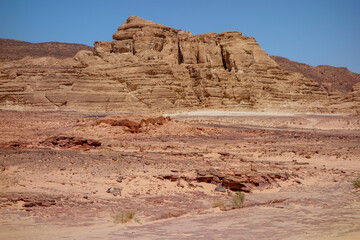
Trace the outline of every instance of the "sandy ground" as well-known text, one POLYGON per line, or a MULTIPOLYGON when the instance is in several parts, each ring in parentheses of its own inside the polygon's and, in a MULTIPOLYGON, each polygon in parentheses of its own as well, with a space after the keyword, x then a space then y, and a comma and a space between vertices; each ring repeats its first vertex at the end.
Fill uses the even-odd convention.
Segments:
POLYGON ((227 113, 213 112, 170 115, 172 119, 158 122, 146 116, 127 114, 104 114, 65 112, 30 112, 0 111, 0 239, 220 239, 358 239, 360 235, 360 189, 353 187, 353 181, 360 176, 360 117, 355 116, 227 113), (128 211, 134 212, 136 220, 125 224, 115 224, 112 216, 128 211), (232 209, 231 202, 234 195, 238 190, 245 194, 244 208, 232 209), (225 204, 226 212, 214 205, 220 202, 225 204), (147 121, 140 126, 141 120, 147 121))

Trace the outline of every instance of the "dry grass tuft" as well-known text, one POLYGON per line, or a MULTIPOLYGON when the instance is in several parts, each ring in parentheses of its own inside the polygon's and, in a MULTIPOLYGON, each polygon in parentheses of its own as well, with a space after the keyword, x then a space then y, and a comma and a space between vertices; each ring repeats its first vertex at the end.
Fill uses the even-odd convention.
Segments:
POLYGON ((114 216, 113 215, 114 221, 115 224, 123 223, 127 223, 133 220, 135 215, 135 213, 131 211, 129 211, 125 212, 119 213, 114 216))
POLYGON ((360 177, 359 176, 356 180, 355 179, 353 183, 354 187, 359 188, 360 188, 360 177))
POLYGON ((233 196, 232 201, 232 205, 233 209, 235 209, 242 208, 243 206, 244 201, 245 197, 243 193, 242 192, 238 192, 233 196))
POLYGON ((217 201, 213 203, 213 208, 219 207, 220 210, 225 211, 226 209, 225 203, 222 201, 217 201))

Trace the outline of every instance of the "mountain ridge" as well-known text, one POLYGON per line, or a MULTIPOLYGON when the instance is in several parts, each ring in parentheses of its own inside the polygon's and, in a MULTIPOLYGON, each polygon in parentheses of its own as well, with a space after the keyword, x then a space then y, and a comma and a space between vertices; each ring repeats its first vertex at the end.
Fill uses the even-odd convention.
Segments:
POLYGON ((19 40, 9 39, 0 38, 0 61, 6 61, 19 60, 23 58, 28 56, 33 57, 54 57, 62 59, 72 57, 74 57, 78 51, 83 50, 92 50, 92 47, 83 44, 73 43, 65 43, 53 41, 49 42, 33 43, 19 40))
POLYGON ((284 57, 276 56, 269 56, 279 64, 279 66, 288 71, 297 72, 302 74, 307 77, 316 81, 320 84, 329 92, 337 91, 341 92, 346 93, 350 92, 355 84, 360 83, 360 74, 349 71, 346 67, 336 67, 328 65, 323 65, 313 66, 303 63, 296 62, 284 57))

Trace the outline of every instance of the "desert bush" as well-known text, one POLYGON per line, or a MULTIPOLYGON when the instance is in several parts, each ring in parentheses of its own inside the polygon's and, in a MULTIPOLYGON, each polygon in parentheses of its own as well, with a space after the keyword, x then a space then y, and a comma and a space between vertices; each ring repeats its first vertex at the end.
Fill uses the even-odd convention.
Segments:
POLYGON ((360 177, 359 176, 356 180, 355 179, 353 183, 354 187, 359 188, 360 188, 360 177))
POLYGON ((219 207, 220 210, 225 211, 226 209, 225 203, 222 201, 217 201, 213 203, 213 208, 219 207))
POLYGON ((113 218, 114 218, 114 223, 116 224, 123 223, 127 223, 133 220, 135 215, 135 213, 131 211, 126 211, 128 212, 124 212, 116 214, 113 218))
POLYGON ((245 197, 243 193, 241 192, 235 192, 237 193, 233 196, 232 201, 232 205, 233 209, 235 209, 242 208, 243 206, 244 201, 245 197))

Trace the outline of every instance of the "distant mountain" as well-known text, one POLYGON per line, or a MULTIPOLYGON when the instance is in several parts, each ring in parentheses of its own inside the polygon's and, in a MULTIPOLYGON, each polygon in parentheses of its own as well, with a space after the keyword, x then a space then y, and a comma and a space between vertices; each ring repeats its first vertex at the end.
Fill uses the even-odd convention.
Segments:
POLYGON ((311 66, 306 64, 295 62, 283 57, 275 56, 271 56, 272 59, 275 60, 280 67, 288 71, 294 72, 298 72, 307 77, 316 81, 321 85, 329 92, 339 91, 340 92, 346 93, 351 91, 353 86, 357 83, 360 83, 360 74, 354 73, 350 71, 344 67, 334 67, 326 65, 320 65, 316 67, 311 66))
POLYGON ((64 43, 55 42, 33 43, 8 39, 0 39, 0 61, 4 61, 17 60, 21 59, 27 56, 36 57, 44 57, 44 56, 60 58, 62 59, 65 58, 74 57, 77 52, 81 50, 92 50, 92 47, 85 45, 80 44, 64 43))

